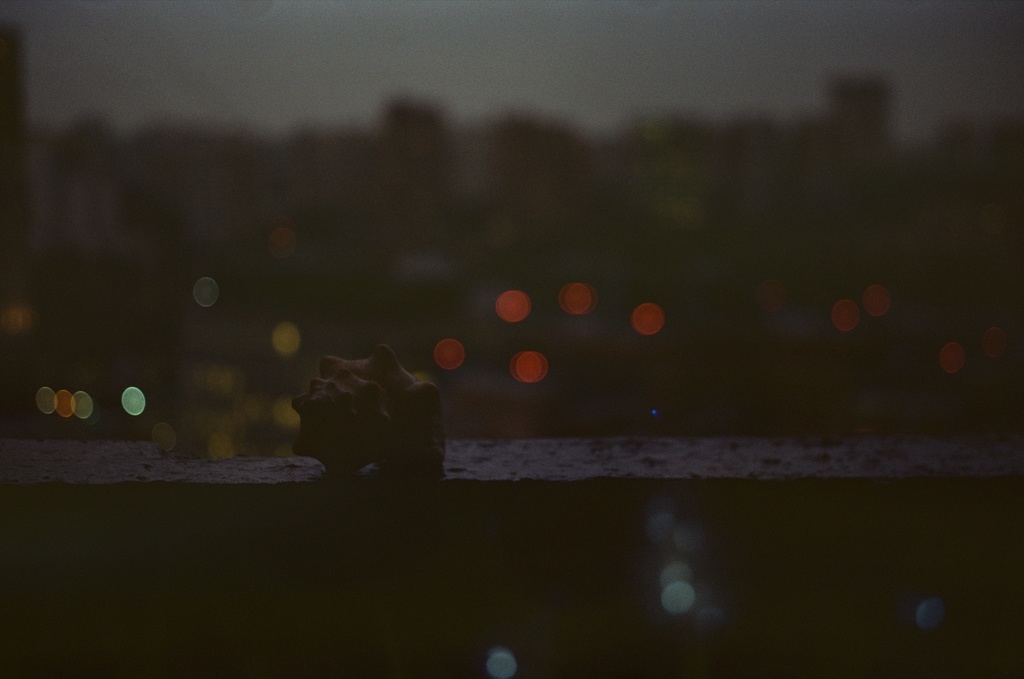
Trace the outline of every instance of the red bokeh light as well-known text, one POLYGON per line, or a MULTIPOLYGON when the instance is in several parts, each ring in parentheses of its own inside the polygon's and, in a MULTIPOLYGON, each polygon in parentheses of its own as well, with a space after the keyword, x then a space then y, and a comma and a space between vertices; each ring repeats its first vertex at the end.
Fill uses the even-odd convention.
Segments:
POLYGON ((510 363, 510 371, 513 377, 521 382, 528 383, 534 383, 544 379, 548 372, 548 362, 546 358, 542 353, 535 351, 521 351, 514 355, 510 363))
POLYGON ((562 287, 559 293, 559 304, 564 311, 570 314, 579 315, 590 313, 596 307, 597 297, 594 288, 588 284, 580 282, 573 282, 562 287))
POLYGON ((500 294, 496 301, 495 308, 498 316, 503 320, 512 323, 524 320, 529 314, 531 310, 531 301, 528 295, 522 291, 518 290, 509 290, 500 294))
POLYGON ((878 317, 883 315, 889 311, 891 304, 891 297, 889 291, 883 286, 879 284, 874 284, 867 287, 863 294, 862 300, 865 311, 872 316, 878 317))
POLYGON ((447 370, 453 370, 459 368, 463 363, 465 359, 465 349, 460 341, 450 338, 446 338, 439 341, 435 346, 433 353, 435 361, 440 368, 447 370))
POLYGON ((294 252, 296 237, 293 221, 286 216, 281 215, 273 219, 271 223, 271 229, 268 236, 268 245, 271 252, 275 257, 282 258, 288 257, 294 252))
POLYGON ((645 302, 637 306, 633 311, 631 315, 631 323, 634 329, 637 332, 643 335, 652 335, 661 331, 665 323, 665 315, 663 309, 657 304, 649 302, 645 302))
POLYGON ((755 295, 757 302, 761 309, 767 312, 777 312, 784 306, 786 297, 786 290, 783 284, 779 280, 769 279, 760 282, 757 286, 755 295))
POLYGON ((985 330, 982 335, 981 342, 984 353, 991 358, 996 358, 1005 353, 1007 346, 1007 334, 1001 327, 993 326, 985 330))
POLYGON ((831 313, 831 319, 834 326, 839 330, 843 332, 847 332, 851 331, 859 324, 860 318, 860 309, 854 301, 847 299, 841 299, 834 304, 831 313))
POLYGON ((952 374, 958 372, 963 366, 965 362, 965 351, 961 344, 952 341, 945 344, 939 352, 939 363, 941 368, 946 372, 952 374))

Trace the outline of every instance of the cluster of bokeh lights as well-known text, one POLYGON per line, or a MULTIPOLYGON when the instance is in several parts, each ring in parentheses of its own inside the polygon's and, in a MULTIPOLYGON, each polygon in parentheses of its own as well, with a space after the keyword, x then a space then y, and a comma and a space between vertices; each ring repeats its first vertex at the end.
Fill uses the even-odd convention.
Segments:
MULTIPOLYGON (((95 423, 99 410, 96 402, 91 395, 84 391, 80 390, 73 393, 66 389, 60 389, 56 391, 45 385, 36 391, 35 402, 38 409, 44 414, 48 415, 55 414, 62 418, 69 419, 73 416, 91 423, 95 423)), ((138 416, 145 410, 146 402, 145 396, 139 388, 131 386, 122 391, 121 402, 126 414, 138 416)))
POLYGON ((862 293, 860 306, 853 299, 841 299, 835 302, 831 311, 831 321, 835 328, 841 332, 848 333, 855 329, 861 322, 861 306, 863 306, 864 312, 873 317, 881 317, 888 313, 891 306, 891 296, 887 288, 880 284, 871 284, 862 293))
MULTIPOLYGON (((939 349, 938 361, 942 370, 951 375, 959 372, 965 366, 967 359, 967 351, 963 344, 957 341, 948 341, 939 349)), ((983 354, 990 359, 996 359, 1003 355, 1007 348, 1008 341, 1006 331, 998 326, 991 326, 982 332, 980 339, 980 344, 983 354)))
MULTIPOLYGON (((572 316, 584 316, 594 311, 598 302, 598 295, 594 286, 581 280, 564 284, 558 291, 557 302, 562 311, 572 316)), ((530 384, 542 381, 549 373, 548 357, 541 351, 531 349, 516 352, 509 361, 509 374, 519 382, 530 384)), ((509 324, 521 323, 529 317, 533 309, 533 301, 525 291, 518 289, 507 289, 496 296, 493 308, 498 318, 509 324)), ((665 312, 661 306, 653 302, 644 302, 633 308, 630 317, 630 324, 639 335, 648 336, 656 334, 665 327, 665 312)), ((433 359, 440 368, 449 371, 456 370, 464 364, 467 355, 465 345, 456 338, 446 337, 436 343, 433 350, 433 359)))
MULTIPOLYGON (((862 311, 869 316, 877 318, 884 316, 890 311, 892 304, 892 297, 889 290, 882 284, 875 283, 867 286, 861 296, 861 304, 849 298, 838 299, 832 306, 830 316, 832 325, 842 333, 850 333, 860 325, 862 320, 862 311)), ((758 306, 764 311, 773 313, 782 309, 786 301, 786 289, 781 281, 774 279, 762 280, 756 287, 755 296, 758 306)), ((967 351, 960 341, 948 341, 938 350, 938 363, 941 370, 948 374, 954 374, 963 369, 967 359, 967 351)), ((987 358, 997 358, 1004 354, 1007 348, 1007 335, 1004 329, 998 326, 990 326, 982 333, 980 342, 982 351, 987 358)))
POLYGON ((35 397, 37 407, 45 415, 55 414, 66 419, 75 416, 83 420, 90 420, 97 411, 96 404, 90 395, 84 391, 77 391, 73 393, 65 389, 55 391, 49 387, 44 386, 37 390, 35 397))

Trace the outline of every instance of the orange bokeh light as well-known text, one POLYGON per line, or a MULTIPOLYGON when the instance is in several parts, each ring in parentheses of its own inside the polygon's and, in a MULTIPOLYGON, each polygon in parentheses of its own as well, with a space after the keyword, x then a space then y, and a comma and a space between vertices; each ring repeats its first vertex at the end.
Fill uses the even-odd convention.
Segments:
POLYGON ((889 291, 882 285, 878 284, 874 284, 867 287, 863 294, 862 300, 865 311, 872 316, 878 317, 883 315, 889 311, 891 304, 891 297, 889 291))
POLYGON ((294 250, 296 238, 294 230, 290 226, 280 225, 271 230, 268 237, 268 244, 271 252, 275 257, 282 258, 289 256, 294 250))
POLYGON ((631 315, 631 324, 635 331, 643 335, 652 335, 661 331, 665 323, 665 315, 663 309, 657 304, 650 302, 646 302, 637 306, 633 311, 631 315))
POLYGON ((528 295, 522 291, 518 290, 507 290, 499 295, 496 301, 495 308, 498 315, 502 320, 512 323, 524 320, 529 314, 531 310, 531 301, 528 295))
POLYGON ((544 379, 548 372, 548 362, 546 358, 542 353, 535 351, 521 351, 514 355, 510 362, 510 371, 513 377, 520 382, 529 383, 534 383, 544 379))
POLYGON ((984 353, 991 358, 996 358, 1005 353, 1007 346, 1007 334, 1001 327, 993 326, 985 330, 982 335, 981 342, 984 353))
POLYGON ((57 414, 65 418, 70 418, 74 413, 75 407, 73 395, 68 390, 62 389, 55 394, 56 410, 57 414))
POLYGON ((566 312, 573 315, 582 315, 592 312, 596 306, 597 300, 595 289, 591 285, 580 282, 567 283, 561 288, 558 298, 560 307, 566 312))
POLYGON ((841 299, 834 304, 831 313, 831 319, 834 326, 839 330, 843 332, 848 332, 852 330, 859 324, 860 318, 860 309, 854 301, 847 299, 841 299))
POLYGON ((450 338, 446 338, 439 341, 434 348, 434 359, 438 366, 447 370, 453 370, 459 368, 463 363, 465 359, 465 349, 460 341, 450 338))
POLYGON ((760 282, 757 286, 755 295, 758 304, 765 312, 778 312, 784 305, 786 297, 786 290, 783 284, 779 280, 769 279, 760 282))
POLYGON ((952 341, 945 344, 939 352, 939 363, 941 368, 946 372, 952 374, 958 372, 963 366, 965 362, 965 351, 961 344, 952 341))

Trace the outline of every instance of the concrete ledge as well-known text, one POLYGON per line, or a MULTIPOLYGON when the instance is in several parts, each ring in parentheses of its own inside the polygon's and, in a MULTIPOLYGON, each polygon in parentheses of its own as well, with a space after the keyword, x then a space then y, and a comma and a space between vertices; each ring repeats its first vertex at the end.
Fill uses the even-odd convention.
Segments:
POLYGON ((240 457, 217 460, 195 459, 164 454, 156 444, 143 441, 104 441, 0 439, 0 483, 36 484, 41 483, 104 484, 126 482, 151 482, 155 481, 222 484, 261 484, 308 481, 324 476, 324 467, 317 459, 298 457, 240 457))
MULTIPOLYGON (((742 479, 785 480, 805 478, 890 479, 925 477, 981 478, 1024 475, 1024 435, 941 438, 860 435, 840 438, 653 438, 458 440, 448 442, 446 480, 509 481, 528 479, 548 481, 575 481, 596 478, 671 479, 742 479)), ((316 459, 296 456, 271 458, 241 457, 219 460, 204 460, 163 454, 155 444, 140 441, 0 440, 0 483, 34 484, 56 482, 86 484, 155 481, 224 484, 258 484, 314 481, 325 476, 324 466, 316 459)))

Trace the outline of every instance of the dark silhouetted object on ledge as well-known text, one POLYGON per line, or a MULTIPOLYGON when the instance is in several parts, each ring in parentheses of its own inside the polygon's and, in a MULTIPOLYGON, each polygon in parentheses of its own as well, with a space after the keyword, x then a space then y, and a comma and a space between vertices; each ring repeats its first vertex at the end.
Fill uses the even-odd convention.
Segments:
POLYGON ((292 405, 301 417, 300 434, 293 448, 295 454, 315 457, 322 460, 331 476, 351 474, 375 462, 383 474, 391 476, 443 476, 445 444, 439 391, 435 385, 418 379, 402 368, 391 348, 379 344, 368 359, 324 358, 320 363, 320 377, 312 380, 306 393, 294 398, 292 405))

